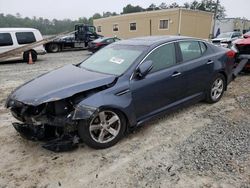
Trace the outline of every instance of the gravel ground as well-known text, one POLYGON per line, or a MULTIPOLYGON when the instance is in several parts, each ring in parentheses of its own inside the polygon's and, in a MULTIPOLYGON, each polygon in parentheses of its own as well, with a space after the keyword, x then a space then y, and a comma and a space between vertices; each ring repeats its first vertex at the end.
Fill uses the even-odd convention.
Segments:
POLYGON ((41 56, 39 61, 32 65, 15 62, 0 64, 0 175, 0 187, 118 187, 239 187, 250 187, 250 75, 242 75, 232 82, 221 101, 212 105, 200 103, 157 118, 149 122, 143 127, 128 135, 115 146, 104 150, 94 150, 82 144, 78 149, 72 152, 60 153, 54 153, 41 148, 42 143, 28 141, 21 138, 10 124, 15 120, 4 107, 5 99, 14 88, 27 81, 41 74, 70 63, 78 63, 90 54, 86 51, 74 51, 41 56))

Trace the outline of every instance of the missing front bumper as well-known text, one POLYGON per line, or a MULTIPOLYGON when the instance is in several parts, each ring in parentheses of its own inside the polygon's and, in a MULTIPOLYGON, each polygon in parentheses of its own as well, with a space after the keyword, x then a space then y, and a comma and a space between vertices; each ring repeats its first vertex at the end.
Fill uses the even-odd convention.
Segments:
POLYGON ((51 151, 58 152, 70 151, 76 149, 78 146, 79 142, 79 138, 76 132, 65 133, 64 130, 60 130, 59 131, 57 127, 49 126, 36 126, 25 124, 17 123, 13 123, 13 125, 17 132, 19 132, 22 137, 29 140, 34 141, 44 141, 46 142, 42 147, 51 151))

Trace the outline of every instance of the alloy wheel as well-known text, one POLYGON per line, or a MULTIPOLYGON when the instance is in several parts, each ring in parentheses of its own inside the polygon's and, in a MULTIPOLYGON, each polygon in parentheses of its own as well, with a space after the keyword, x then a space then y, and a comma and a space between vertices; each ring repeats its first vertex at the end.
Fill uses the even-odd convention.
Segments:
POLYGON ((211 92, 211 96, 212 100, 216 101, 216 100, 220 98, 223 92, 224 88, 224 83, 222 79, 223 78, 217 78, 214 82, 212 86, 211 92))
POLYGON ((90 123, 89 130, 91 138, 95 141, 99 143, 107 143, 115 139, 119 133, 121 128, 121 121, 119 117, 115 112, 111 111, 100 111, 98 115, 94 117, 90 123))

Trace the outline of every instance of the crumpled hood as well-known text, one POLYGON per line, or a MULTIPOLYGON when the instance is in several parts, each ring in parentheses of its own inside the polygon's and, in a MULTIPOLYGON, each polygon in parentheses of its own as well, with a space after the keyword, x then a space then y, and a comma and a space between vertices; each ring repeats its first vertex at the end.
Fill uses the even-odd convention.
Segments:
POLYGON ((236 41, 235 40, 235 44, 240 45, 250 45, 250 38, 245 38, 241 39, 240 39, 236 41))
POLYGON ((13 99, 23 103, 35 106, 39 105, 46 102, 56 101, 65 98, 69 97, 75 94, 102 86, 112 83, 117 77, 113 75, 103 74, 86 70, 73 65, 68 65, 48 73, 32 80, 19 87, 10 95, 9 99, 13 99))

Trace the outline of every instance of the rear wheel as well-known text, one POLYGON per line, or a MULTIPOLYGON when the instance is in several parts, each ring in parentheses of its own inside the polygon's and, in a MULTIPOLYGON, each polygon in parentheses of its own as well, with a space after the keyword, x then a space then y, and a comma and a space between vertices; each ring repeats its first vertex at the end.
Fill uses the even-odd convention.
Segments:
POLYGON ((52 44, 54 43, 48 45, 50 46, 48 47, 49 51, 50 52, 55 53, 60 51, 60 46, 57 44, 52 44))
POLYGON ((84 122, 80 124, 78 129, 79 135, 84 142, 89 146, 96 149, 102 149, 110 147, 114 145, 123 137, 126 127, 126 121, 124 117, 120 112, 113 110, 103 110, 98 113, 98 114, 88 121, 84 122))
POLYGON ((28 64, 29 60, 29 54, 31 53, 32 60, 33 62, 37 61, 37 53, 36 52, 32 50, 33 51, 28 51, 24 52, 23 57, 24 62, 27 62, 28 64))
POLYGON ((210 84, 206 94, 207 98, 206 96, 206 101, 209 103, 215 103, 219 101, 222 97, 226 87, 225 88, 226 84, 225 76, 221 74, 217 74, 213 79, 210 84))

